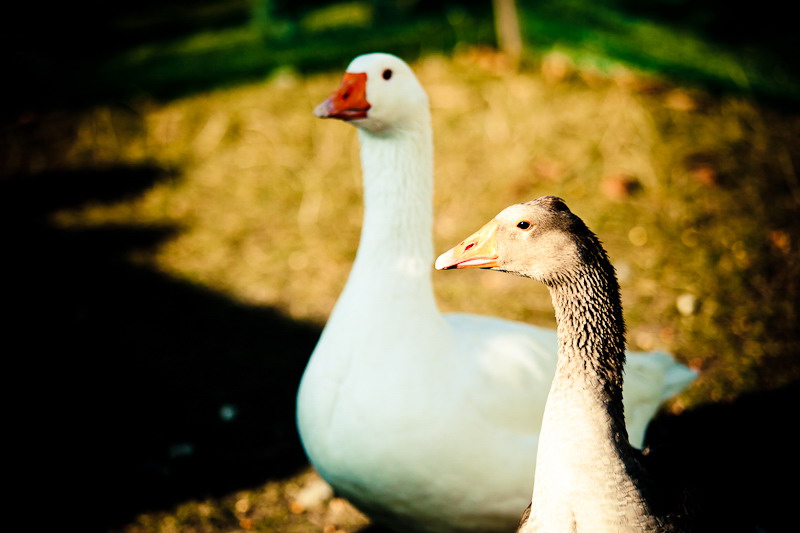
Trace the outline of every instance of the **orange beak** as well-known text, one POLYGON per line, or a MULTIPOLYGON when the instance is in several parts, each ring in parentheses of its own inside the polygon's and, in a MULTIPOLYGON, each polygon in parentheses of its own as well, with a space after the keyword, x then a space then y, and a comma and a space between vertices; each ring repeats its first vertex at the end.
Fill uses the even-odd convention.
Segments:
POLYGON ((371 106, 366 98, 366 87, 367 77, 366 73, 354 73, 346 72, 337 91, 315 108, 314 115, 321 118, 335 118, 348 121, 367 118, 367 112, 371 106))
POLYGON ((474 268, 490 268, 499 266, 498 262, 499 256, 497 250, 495 237, 498 225, 495 221, 490 221, 479 230, 453 248, 439 256, 435 263, 435 269, 440 270, 474 268))

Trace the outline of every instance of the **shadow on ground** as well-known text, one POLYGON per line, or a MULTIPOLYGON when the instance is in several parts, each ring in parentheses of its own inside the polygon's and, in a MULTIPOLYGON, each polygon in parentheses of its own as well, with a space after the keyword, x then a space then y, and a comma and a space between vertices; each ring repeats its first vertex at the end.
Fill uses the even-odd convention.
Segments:
POLYGON ((12 317, 5 321, 4 352, 10 367, 13 361, 11 412, 14 428, 12 463, 25 464, 18 486, 37 513, 54 513, 60 523, 73 522, 84 530, 105 530, 128 521, 140 512, 164 508, 186 499, 220 495, 292 473, 307 464, 295 430, 294 405, 299 378, 321 330, 317 325, 296 322, 271 309, 249 307, 212 292, 131 263, 126 257, 135 250, 150 250, 172 234, 175 228, 110 227, 74 231, 56 228, 47 221, 53 210, 85 203, 117 201, 168 177, 162 169, 144 167, 78 171, 11 178, 0 181, 0 215, 4 257, 2 266, 3 302, 12 317))
POLYGON ((796 527, 795 499, 797 491, 790 487, 800 474, 800 458, 797 453, 796 418, 800 401, 800 381, 780 389, 746 395, 729 404, 710 404, 676 415, 659 415, 648 429, 647 442, 652 451, 651 458, 660 480, 667 485, 692 487, 691 495, 709 512, 709 531, 754 531, 750 527, 754 523, 767 532, 790 531, 796 527))

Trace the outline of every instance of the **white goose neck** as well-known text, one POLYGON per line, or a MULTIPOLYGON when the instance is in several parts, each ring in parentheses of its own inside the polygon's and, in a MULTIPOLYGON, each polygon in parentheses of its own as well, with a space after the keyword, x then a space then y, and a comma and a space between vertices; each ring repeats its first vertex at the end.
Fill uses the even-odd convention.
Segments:
POLYGON ((432 229, 433 219, 433 149, 429 114, 406 122, 404 127, 374 134, 359 128, 364 189, 364 219, 358 253, 354 270, 369 269, 383 269, 386 274, 396 276, 430 279, 433 260, 432 229))

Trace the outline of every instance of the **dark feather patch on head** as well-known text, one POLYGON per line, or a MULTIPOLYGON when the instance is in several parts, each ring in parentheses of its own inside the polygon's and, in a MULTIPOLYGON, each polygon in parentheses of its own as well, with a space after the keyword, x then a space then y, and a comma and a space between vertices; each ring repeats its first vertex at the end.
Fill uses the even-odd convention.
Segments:
POLYGON ((570 211, 565 202, 562 198, 555 196, 543 196, 530 203, 534 203, 550 210, 564 212, 564 211, 569 212, 570 211))

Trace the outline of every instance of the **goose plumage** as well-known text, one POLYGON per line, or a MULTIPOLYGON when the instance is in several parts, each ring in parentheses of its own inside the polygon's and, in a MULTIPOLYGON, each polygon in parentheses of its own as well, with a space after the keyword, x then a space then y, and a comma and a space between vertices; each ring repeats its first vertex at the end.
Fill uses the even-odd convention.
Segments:
POLYGON ((560 198, 548 196, 533 201, 508 207, 477 232, 437 259, 436 269, 480 268, 500 270, 539 281, 549 287, 558 325, 558 363, 547 401, 540 435, 532 500, 518 530, 523 533, 560 532, 622 533, 686 531, 689 526, 685 518, 663 503, 638 451, 629 442, 624 416, 623 397, 623 367, 625 360, 625 327, 618 281, 606 252, 597 238, 560 198))
MULTIPOLYGON (((513 530, 530 498, 540 426, 557 359, 557 334, 552 330, 495 318, 465 314, 441 314, 436 305, 431 278, 433 207, 433 143, 427 94, 406 62, 390 54, 367 54, 352 60, 337 91, 315 109, 316 116, 341 119, 357 126, 363 175, 364 213, 360 241, 352 270, 305 370, 298 393, 297 418, 302 443, 312 465, 327 482, 374 520, 398 531, 456 532, 513 530)), ((663 401, 685 388, 696 375, 665 353, 630 353, 626 367, 626 413, 631 442, 641 447, 647 424, 663 401)))

